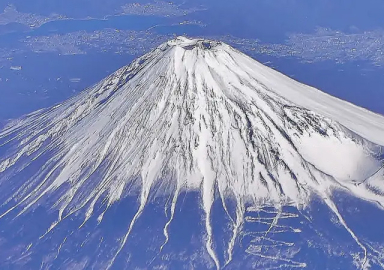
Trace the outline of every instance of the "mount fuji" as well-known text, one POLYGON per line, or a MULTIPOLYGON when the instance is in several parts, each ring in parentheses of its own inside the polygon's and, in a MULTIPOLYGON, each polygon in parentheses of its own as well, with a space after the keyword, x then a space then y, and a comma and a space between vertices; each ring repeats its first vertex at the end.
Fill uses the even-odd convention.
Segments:
POLYGON ((384 117, 297 82, 263 65, 226 44, 216 41, 179 37, 165 43, 72 98, 53 107, 40 110, 5 124, 0 132, 0 263, 2 269, 317 269, 382 269, 384 265, 384 234, 381 228, 384 221, 384 117))

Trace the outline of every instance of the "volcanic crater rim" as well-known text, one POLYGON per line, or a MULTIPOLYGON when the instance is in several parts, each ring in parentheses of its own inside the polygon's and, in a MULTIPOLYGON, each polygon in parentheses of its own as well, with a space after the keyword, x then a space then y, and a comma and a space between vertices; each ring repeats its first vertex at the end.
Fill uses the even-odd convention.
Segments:
POLYGON ((195 38, 189 38, 182 36, 180 36, 172 40, 168 41, 168 45, 173 46, 180 47, 186 50, 191 50, 195 48, 197 48, 205 50, 209 50, 216 47, 221 44, 221 42, 212 40, 195 38))

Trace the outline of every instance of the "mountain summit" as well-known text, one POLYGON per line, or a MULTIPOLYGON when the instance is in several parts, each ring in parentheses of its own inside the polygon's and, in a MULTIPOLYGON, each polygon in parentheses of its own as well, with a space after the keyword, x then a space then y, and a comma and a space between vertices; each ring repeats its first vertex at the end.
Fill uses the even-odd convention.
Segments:
MULTIPOLYGON (((95 214, 95 205, 103 199, 106 209, 96 216, 100 224, 113 204, 129 196, 139 196, 139 205, 117 247, 104 267, 113 267, 147 205, 155 197, 169 197, 167 221, 163 230, 164 243, 159 247, 160 253, 172 236, 169 231, 180 194, 191 191, 199 191, 204 216, 205 248, 217 269, 230 264, 234 255, 234 250, 249 207, 270 206, 279 209, 287 205, 303 208, 309 205, 314 195, 322 198, 361 249, 360 264, 364 267, 370 263, 367 248, 347 225, 332 198, 332 190, 342 189, 355 197, 377 203, 380 207, 384 206, 384 176, 382 146, 384 142, 384 117, 328 95, 318 90, 295 81, 265 66, 222 42, 180 37, 162 45, 69 100, 48 109, 41 110, 9 123, 0 134, 0 145, 7 150, 0 162, 0 184, 10 188, 0 194, 3 203, 1 219, 14 212, 20 217, 38 205, 47 205, 47 201, 54 201, 50 206, 59 214, 44 234, 49 234, 67 218, 82 212, 84 226, 95 214), (222 255, 216 250, 212 224, 212 208, 215 201, 220 201, 231 222, 231 233, 222 255), (234 206, 233 214, 228 201, 234 206)), ((295 267, 306 266, 298 263, 295 267)))

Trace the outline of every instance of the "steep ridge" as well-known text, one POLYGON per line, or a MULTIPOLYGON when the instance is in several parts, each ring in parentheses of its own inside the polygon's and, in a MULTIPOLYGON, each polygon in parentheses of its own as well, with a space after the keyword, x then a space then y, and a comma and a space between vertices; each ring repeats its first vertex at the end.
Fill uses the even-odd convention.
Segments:
MULTIPOLYGON (((0 218, 13 211, 23 214, 48 196, 57 196, 57 203, 51 207, 59 210, 59 216, 46 233, 51 231, 64 219, 81 210, 85 210, 84 224, 93 214, 95 204, 102 196, 106 196, 108 206, 128 195, 139 193, 140 206, 108 267, 113 266, 115 260, 126 243, 133 228, 152 196, 172 195, 171 215, 164 229, 165 245, 169 238, 168 227, 172 221, 178 196, 181 192, 195 190, 201 192, 201 203, 205 213, 206 249, 218 269, 223 266, 214 250, 210 218, 213 202, 217 199, 222 200, 225 209, 225 197, 236 201, 236 216, 233 221, 233 236, 227 247, 226 264, 231 261, 236 238, 242 225, 247 204, 306 207, 315 193, 324 200, 363 251, 361 262, 363 268, 368 262, 367 249, 343 220, 331 198, 332 190, 336 188, 345 190, 359 198, 377 203, 380 208, 384 205, 384 176, 382 147, 384 143, 384 117, 378 115, 299 83, 259 63, 227 45, 220 42, 179 37, 164 44, 71 99, 51 108, 40 110, 8 124, 0 134, 0 146, 7 149, 0 162, 0 184, 8 185, 15 175, 28 171, 27 180, 12 183, 12 188, 0 194, 5 209, 0 218)), ((99 223, 103 218, 103 213, 99 217, 99 223)))

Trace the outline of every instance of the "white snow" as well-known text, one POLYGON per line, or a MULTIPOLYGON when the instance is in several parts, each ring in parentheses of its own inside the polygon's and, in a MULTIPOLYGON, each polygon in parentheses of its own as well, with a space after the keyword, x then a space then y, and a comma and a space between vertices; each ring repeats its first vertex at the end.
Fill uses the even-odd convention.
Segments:
MULTIPOLYGON (((163 194, 173 193, 169 219, 164 229, 165 245, 169 238, 168 228, 173 218, 178 195, 183 191, 200 190, 202 205, 205 211, 206 247, 217 268, 221 267, 213 244, 211 220, 211 209, 214 199, 214 189, 218 190, 225 209, 225 198, 230 196, 236 200, 237 217, 233 220, 233 236, 228 244, 226 264, 230 262, 234 246, 244 215, 245 203, 269 203, 278 206, 288 203, 295 205, 308 205, 313 193, 329 199, 332 188, 343 188, 358 197, 384 205, 383 160, 379 158, 384 141, 384 117, 328 95, 318 90, 295 81, 263 65, 223 43, 203 40, 192 40, 182 37, 165 43, 77 96, 52 108, 36 112, 9 124, 0 134, 0 145, 16 145, 15 151, 0 159, 0 178, 4 179, 34 164, 35 160, 48 151, 52 151, 52 157, 30 177, 30 182, 20 186, 16 194, 24 194, 18 202, 2 214, 0 218, 17 208, 26 211, 40 199, 53 193, 61 187, 66 187, 57 204, 60 214, 52 229, 61 221, 64 210, 67 214, 64 218, 86 207, 84 223, 92 216, 95 203, 104 193, 108 195, 108 207, 133 190, 140 190, 140 205, 112 261, 110 267, 125 245, 134 226, 147 204, 152 187, 159 182, 163 194)), ((356 235, 343 223, 357 243, 366 251, 356 235)), ((334 212, 342 219, 332 203, 327 203, 334 212)))

